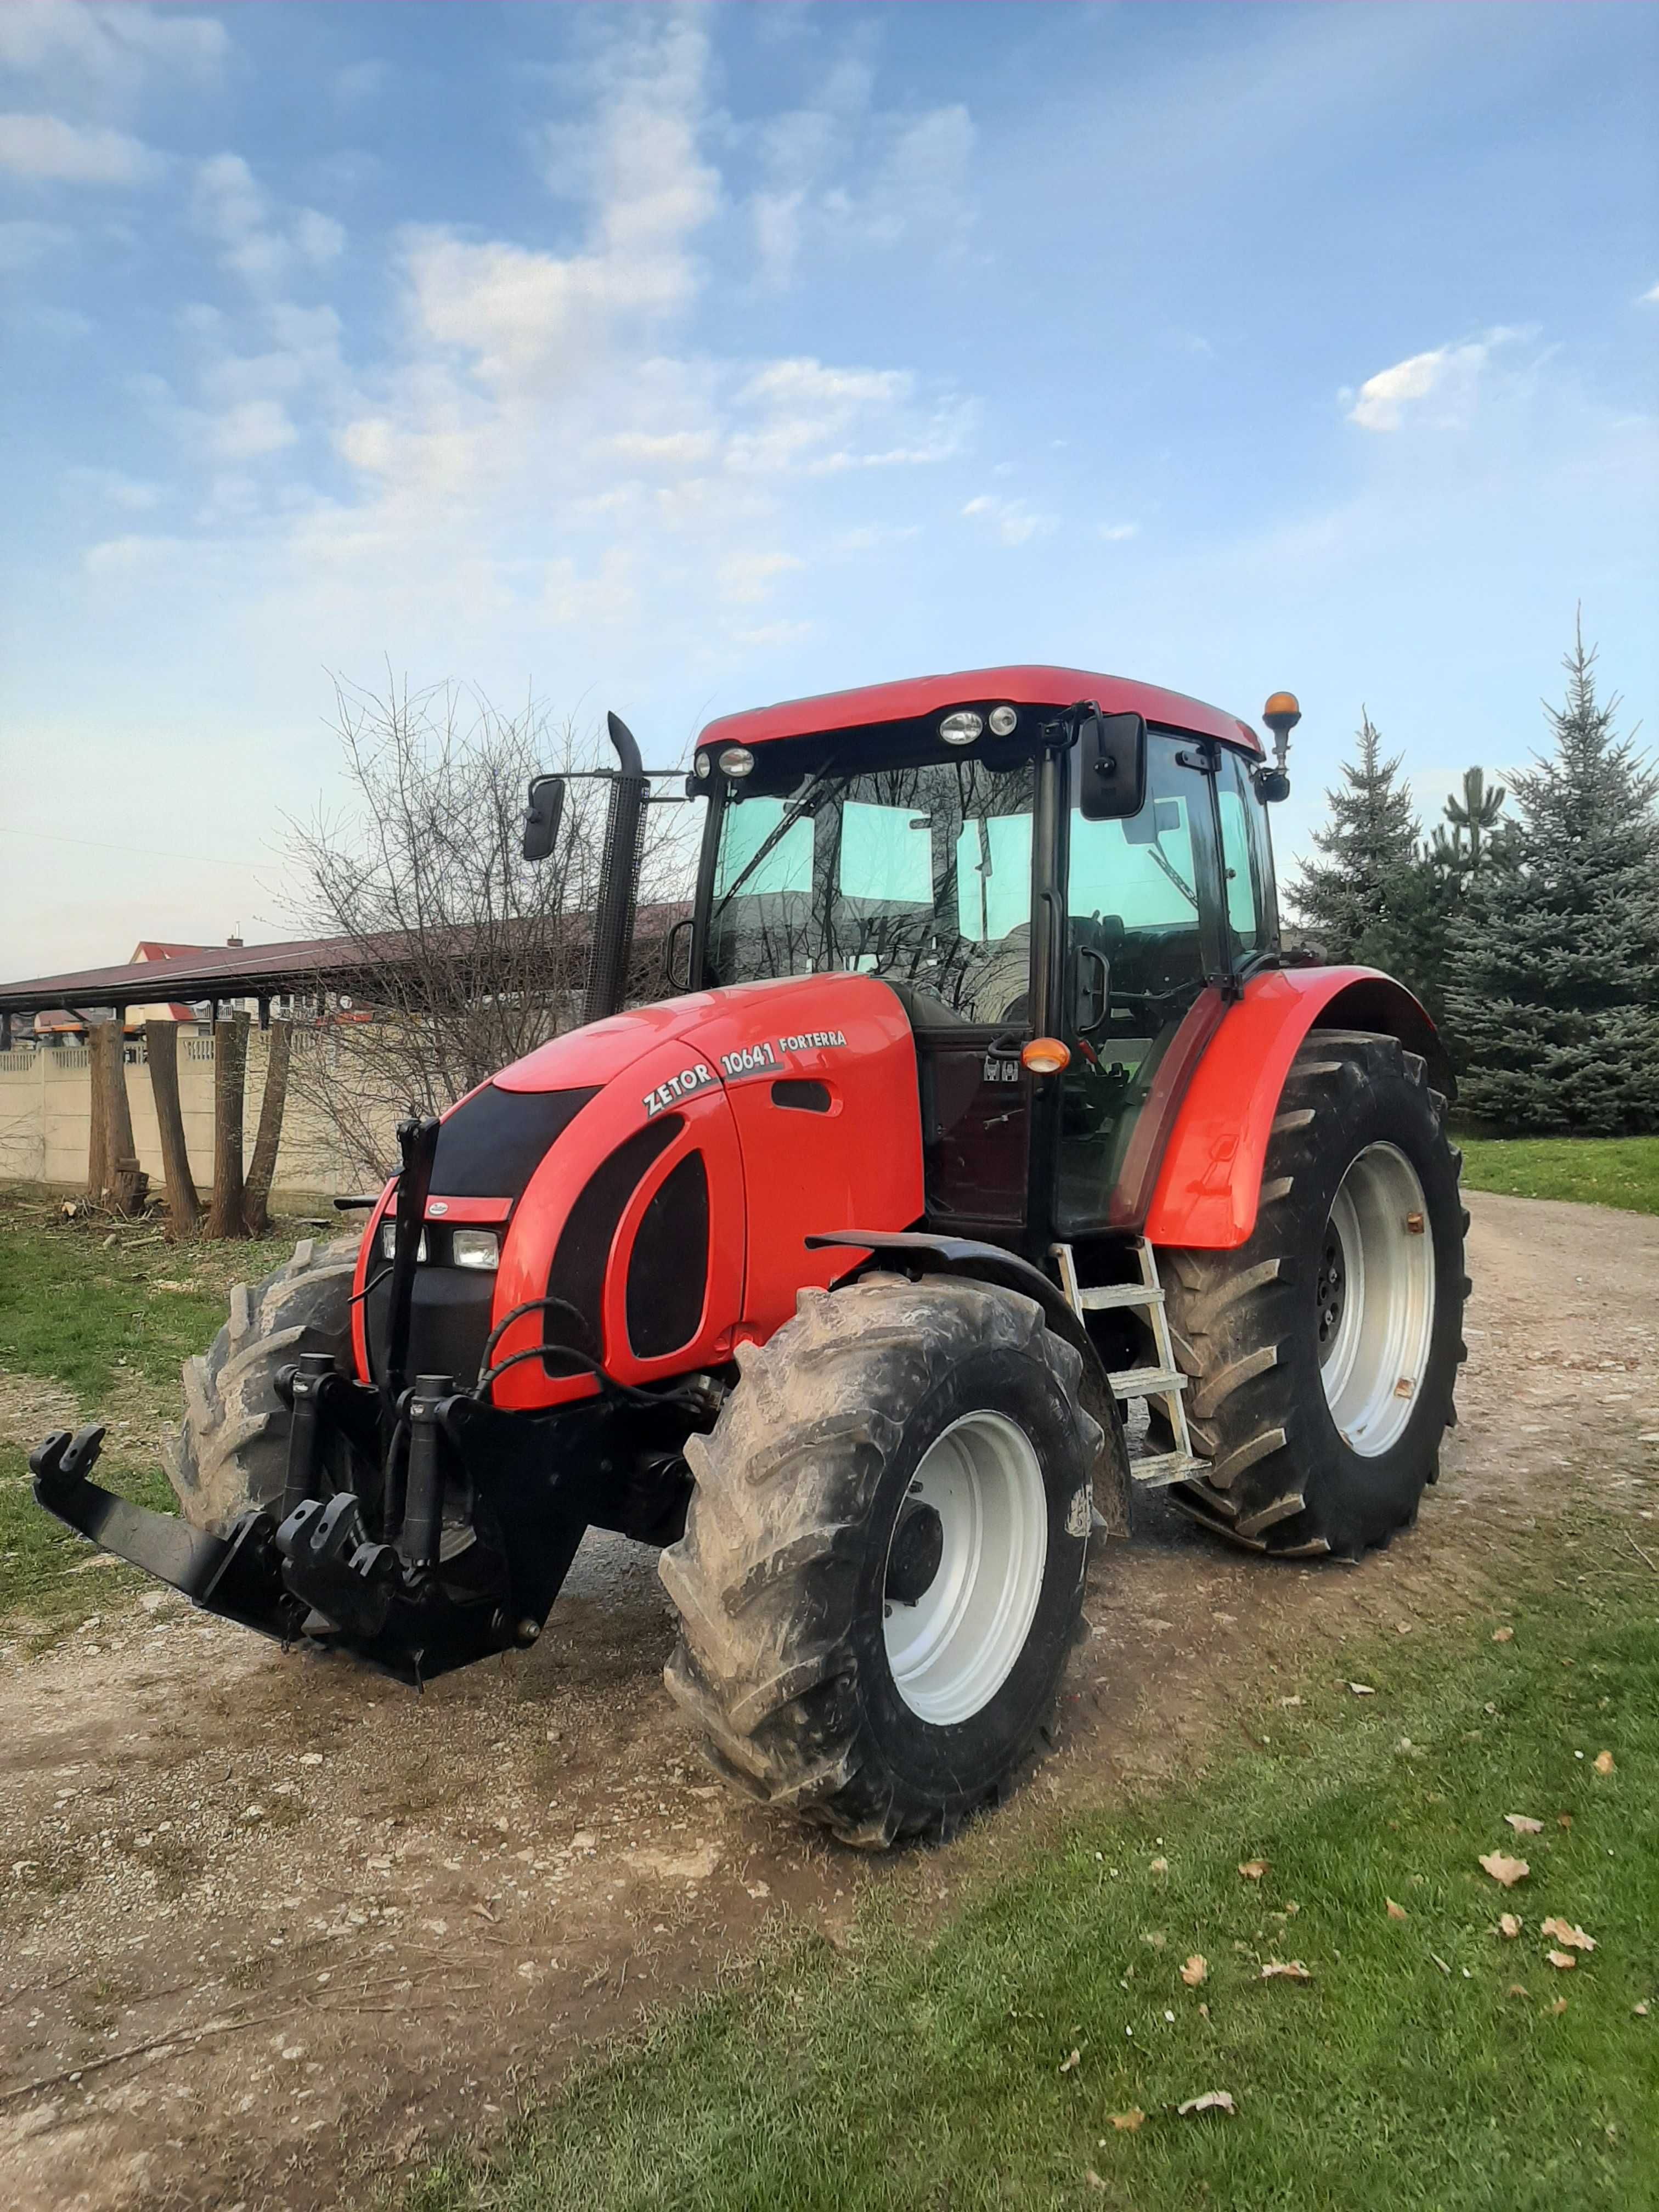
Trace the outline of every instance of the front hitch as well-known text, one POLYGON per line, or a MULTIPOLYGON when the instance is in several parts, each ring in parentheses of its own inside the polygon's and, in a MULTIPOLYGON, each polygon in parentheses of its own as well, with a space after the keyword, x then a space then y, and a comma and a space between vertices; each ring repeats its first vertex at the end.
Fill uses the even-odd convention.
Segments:
POLYGON ((283 1642, 345 1650, 415 1685, 491 1654, 534 1643, 591 1520, 607 1467, 606 1412, 597 1401, 544 1413, 507 1413, 456 1391, 449 1377, 422 1376, 402 1401, 387 1461, 406 1455, 399 1527, 384 1525, 394 1489, 381 1472, 378 1498, 325 1490, 325 1445, 332 1433, 351 1444, 360 1462, 374 1429, 379 1395, 308 1361, 281 1378, 295 1413, 282 1511, 248 1510, 222 1537, 116 1496, 88 1480, 106 1434, 101 1425, 52 1433, 29 1456, 36 1502, 70 1528, 188 1597, 194 1605, 283 1642))

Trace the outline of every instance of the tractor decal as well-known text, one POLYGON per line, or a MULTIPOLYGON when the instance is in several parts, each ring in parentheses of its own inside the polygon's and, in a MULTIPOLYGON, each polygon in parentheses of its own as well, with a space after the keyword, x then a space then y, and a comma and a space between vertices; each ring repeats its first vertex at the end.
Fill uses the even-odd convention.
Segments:
POLYGON ((661 1085, 646 1095, 641 1101, 648 1121, 681 1100, 715 1085, 719 1079, 705 1063, 696 1062, 678 1073, 670 1077, 661 1085))

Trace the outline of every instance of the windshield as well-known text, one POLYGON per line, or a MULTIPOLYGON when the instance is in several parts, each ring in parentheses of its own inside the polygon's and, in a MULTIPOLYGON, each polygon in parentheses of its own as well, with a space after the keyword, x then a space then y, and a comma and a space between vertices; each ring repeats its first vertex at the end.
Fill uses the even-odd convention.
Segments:
POLYGON ((964 1019, 988 1024, 1024 1018, 1029 984, 1033 765, 1028 759, 998 766, 980 757, 861 772, 841 771, 833 758, 779 792, 732 786, 722 807, 708 949, 709 981, 721 985, 830 970, 866 972, 940 1003, 964 1019))

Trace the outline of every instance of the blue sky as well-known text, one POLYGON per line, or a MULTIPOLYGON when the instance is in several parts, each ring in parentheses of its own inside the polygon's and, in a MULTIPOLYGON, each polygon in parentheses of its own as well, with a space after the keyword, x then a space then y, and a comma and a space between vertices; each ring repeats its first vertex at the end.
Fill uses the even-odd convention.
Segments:
POLYGON ((214 11, 10 0, 0 9, 0 322, 5 495, 0 562, 0 971, 12 976, 125 957, 137 937, 280 936, 288 927, 279 817, 338 799, 330 678, 456 679, 592 724, 614 706, 658 762, 678 757, 708 717, 778 696, 998 659, 1053 659, 1149 678, 1250 714, 1280 684, 1301 694, 1292 799, 1274 821, 1283 872, 1311 827, 1364 702, 1431 816, 1468 761, 1500 769, 1538 743, 1577 602, 1634 720, 1658 705, 1659 11, 1648 5, 794 5, 266 4, 214 11))

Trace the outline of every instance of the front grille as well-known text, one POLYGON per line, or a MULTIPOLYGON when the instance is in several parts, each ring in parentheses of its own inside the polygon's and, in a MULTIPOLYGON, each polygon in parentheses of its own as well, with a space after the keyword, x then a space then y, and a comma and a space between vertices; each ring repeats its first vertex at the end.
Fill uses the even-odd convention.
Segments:
MULTIPOLYGON (((411 1307, 408 1375, 411 1380, 422 1374, 452 1376, 464 1389, 477 1380, 489 1328, 495 1279, 494 1272, 423 1264, 416 1270, 411 1307)), ((364 1300, 371 1376, 378 1381, 386 1374, 390 1300, 390 1267, 364 1300)))

